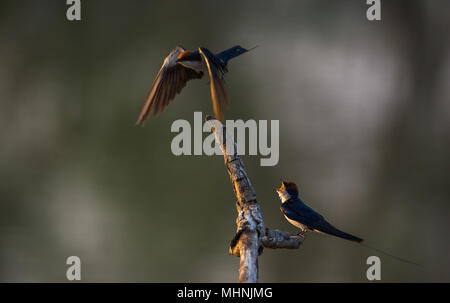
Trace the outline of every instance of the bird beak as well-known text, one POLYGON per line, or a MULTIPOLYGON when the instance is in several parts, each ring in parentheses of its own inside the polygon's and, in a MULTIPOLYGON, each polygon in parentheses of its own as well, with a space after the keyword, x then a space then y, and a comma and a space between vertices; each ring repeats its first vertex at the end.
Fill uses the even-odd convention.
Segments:
POLYGON ((255 46, 247 50, 247 52, 248 52, 260 46, 258 45, 255 46))
MULTIPOLYGON (((274 189, 278 192, 280 188, 279 188, 274 189)), ((280 177, 280 181, 283 182, 281 178, 280 177)))
POLYGON ((285 188, 285 184, 283 180, 281 179, 280 178, 281 184, 281 186, 275 190, 277 191, 275 192, 280 192, 281 191, 285 188))

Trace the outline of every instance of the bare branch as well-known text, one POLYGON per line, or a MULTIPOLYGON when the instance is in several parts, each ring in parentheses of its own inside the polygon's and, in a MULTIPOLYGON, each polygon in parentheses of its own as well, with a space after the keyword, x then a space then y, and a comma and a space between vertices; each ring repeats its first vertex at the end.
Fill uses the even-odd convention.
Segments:
POLYGON ((265 247, 274 249, 278 248, 293 249, 297 249, 302 244, 304 240, 304 236, 300 235, 293 235, 288 232, 277 230, 272 230, 266 229, 266 234, 260 239, 265 247))
POLYGON ((266 229, 264 223, 259 205, 256 199, 256 193, 248 177, 242 161, 237 153, 237 146, 233 139, 227 134, 226 129, 219 121, 215 120, 208 116, 206 119, 215 135, 216 141, 220 147, 224 155, 225 164, 237 198, 236 204, 238 215, 236 220, 237 230, 228 250, 230 254, 240 257, 239 277, 238 282, 258 282, 258 257, 262 252, 264 246, 271 248, 298 248, 303 242, 303 236, 294 236, 289 233, 276 230, 272 230, 266 229))

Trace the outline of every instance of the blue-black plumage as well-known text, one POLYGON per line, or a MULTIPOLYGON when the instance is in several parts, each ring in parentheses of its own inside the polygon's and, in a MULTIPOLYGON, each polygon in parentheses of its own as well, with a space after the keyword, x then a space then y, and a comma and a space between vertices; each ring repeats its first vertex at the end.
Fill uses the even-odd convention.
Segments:
POLYGON ((229 60, 242 54, 249 51, 250 50, 248 50, 244 48, 239 45, 237 45, 230 48, 215 55, 218 58, 226 65, 229 60))
POLYGON ((336 228, 325 220, 325 218, 305 204, 299 197, 298 189, 295 183, 283 181, 281 187, 277 191, 282 201, 280 209, 290 223, 299 228, 304 232, 311 231, 320 232, 356 242, 361 242, 364 241, 360 238, 344 232, 336 228))

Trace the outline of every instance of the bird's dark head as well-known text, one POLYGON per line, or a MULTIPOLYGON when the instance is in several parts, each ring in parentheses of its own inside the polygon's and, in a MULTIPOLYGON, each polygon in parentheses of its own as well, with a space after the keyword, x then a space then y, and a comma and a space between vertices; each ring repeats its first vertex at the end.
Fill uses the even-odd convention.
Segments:
POLYGON ((293 182, 286 181, 282 181, 281 187, 276 190, 282 202, 284 202, 288 200, 292 197, 298 197, 298 193, 299 193, 297 185, 293 182))
POLYGON ((235 46, 234 45, 233 50, 234 52, 239 55, 244 53, 248 51, 248 50, 244 48, 239 45, 235 46))
POLYGON ((250 51, 258 47, 259 46, 255 46, 249 49, 244 48, 239 45, 235 46, 232 49, 236 56, 237 56, 250 51))

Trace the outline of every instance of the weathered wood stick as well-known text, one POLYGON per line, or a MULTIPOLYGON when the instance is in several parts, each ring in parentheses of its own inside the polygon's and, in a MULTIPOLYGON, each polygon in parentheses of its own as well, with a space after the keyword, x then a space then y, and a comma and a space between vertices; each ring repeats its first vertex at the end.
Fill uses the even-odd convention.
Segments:
POLYGON ((237 282, 258 282, 258 257, 262 252, 264 246, 271 248, 298 248, 303 242, 303 236, 296 236, 284 231, 266 229, 264 223, 259 205, 256 199, 256 194, 244 167, 243 163, 237 152, 237 146, 232 137, 227 134, 225 126, 219 121, 207 116, 206 120, 210 125, 215 136, 216 142, 220 147, 224 155, 225 164, 227 168, 237 199, 236 205, 238 214, 236 221, 237 229, 235 236, 231 242, 229 250, 230 254, 240 257, 239 277, 237 282))

